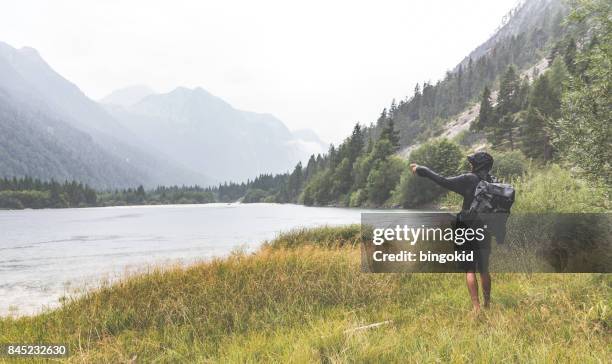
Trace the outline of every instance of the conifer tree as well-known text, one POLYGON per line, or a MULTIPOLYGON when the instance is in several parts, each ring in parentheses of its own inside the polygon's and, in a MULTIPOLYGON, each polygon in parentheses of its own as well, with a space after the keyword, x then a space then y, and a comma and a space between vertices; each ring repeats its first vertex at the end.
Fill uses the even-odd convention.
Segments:
POLYGON ((494 111, 491 100, 491 92, 488 86, 485 86, 482 94, 479 113, 477 120, 473 127, 476 130, 484 130, 492 125, 494 115, 494 111))
POLYGON ((527 156, 547 160, 552 159, 552 151, 550 133, 549 127, 555 112, 559 107, 558 102, 550 85, 548 77, 542 74, 535 82, 530 97, 530 103, 526 115, 522 131, 522 150, 527 156))
POLYGON ((348 157, 350 162, 353 163, 358 157, 362 153, 364 146, 364 134, 361 127, 358 122, 354 127, 353 131, 350 138, 348 152, 348 157))
POLYGON ((519 117, 515 114, 521 109, 521 84, 516 69, 511 65, 504 74, 500 82, 500 87, 495 112, 496 116, 494 121, 491 125, 491 138, 493 143, 498 146, 506 144, 513 150, 515 146, 516 133, 519 117))
POLYGON ((381 135, 381 139, 385 139, 389 141, 391 147, 394 152, 398 150, 400 146, 399 135, 399 131, 395 130, 395 126, 394 122, 392 118, 389 118, 384 128, 381 135))

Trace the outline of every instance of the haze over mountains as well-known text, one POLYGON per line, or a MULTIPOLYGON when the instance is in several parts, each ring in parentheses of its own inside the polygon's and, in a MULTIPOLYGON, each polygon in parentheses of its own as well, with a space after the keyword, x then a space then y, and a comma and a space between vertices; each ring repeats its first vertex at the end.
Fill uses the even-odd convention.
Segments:
POLYGON ((233 109, 230 105, 199 88, 194 90, 179 88, 167 94, 156 94, 142 86, 113 93, 103 100, 107 104, 103 106, 87 97, 78 87, 54 71, 34 49, 26 47, 18 49, 0 41, 0 155, 0 177, 27 176, 44 179, 75 180, 100 188, 133 187, 141 184, 148 186, 178 184, 196 184, 205 185, 231 179, 240 180, 264 172, 282 172, 292 167, 297 161, 306 159, 310 152, 322 152, 323 143, 304 140, 288 131, 284 124, 270 115, 245 112, 233 109))
POLYGON ((146 97, 157 92, 148 86, 144 85, 134 85, 119 89, 112 92, 100 100, 99 99, 100 103, 128 107, 140 101, 146 97))
POLYGON ((222 176, 226 179, 238 181, 253 177, 263 172, 278 172, 286 170, 310 155, 322 152, 326 147, 313 132, 302 132, 293 133, 279 120, 272 115, 244 111, 233 108, 230 104, 199 87, 194 89, 179 87, 167 93, 159 94, 153 93, 146 95, 146 88, 135 86, 114 92, 102 100, 106 102, 113 101, 106 108, 122 125, 141 138, 149 145, 183 163, 191 169, 206 171, 211 175, 222 176), (132 96, 140 94, 142 99, 138 100, 132 96))

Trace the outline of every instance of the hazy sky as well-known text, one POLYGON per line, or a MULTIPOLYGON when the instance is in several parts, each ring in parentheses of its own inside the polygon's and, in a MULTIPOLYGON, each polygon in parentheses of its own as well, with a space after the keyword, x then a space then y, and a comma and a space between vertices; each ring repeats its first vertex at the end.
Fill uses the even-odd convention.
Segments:
POLYGON ((179 86, 201 86, 240 109, 273 113, 293 129, 312 128, 326 141, 337 142, 347 135, 356 121, 370 124, 393 98, 402 99, 411 94, 416 82, 439 79, 470 51, 489 37, 500 23, 502 16, 517 4, 516 0, 483 0, 461 1, 446 0, 392 1, 269 1, 265 0, 223 1, 104 1, 98 0, 48 1, 19 0, 0 5, 0 39, 16 47, 29 46, 36 48, 53 68, 80 87, 90 98, 99 99, 115 89, 134 84, 145 84, 163 93, 179 86))

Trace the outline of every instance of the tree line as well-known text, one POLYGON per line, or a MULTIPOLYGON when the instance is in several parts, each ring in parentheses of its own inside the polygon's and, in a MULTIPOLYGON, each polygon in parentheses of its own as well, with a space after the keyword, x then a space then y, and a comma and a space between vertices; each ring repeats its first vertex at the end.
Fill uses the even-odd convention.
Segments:
POLYGON ((17 178, 0 178, 0 208, 18 209, 29 208, 43 208, 47 207, 52 208, 80 207, 97 206, 97 192, 88 186, 75 181, 60 183, 54 180, 48 181, 44 181, 27 177, 17 178))
POLYGON ((205 188, 198 186, 161 186, 147 191, 142 185, 136 188, 120 189, 109 191, 97 191, 87 185, 74 181, 66 181, 61 183, 54 180, 44 181, 28 177, 0 179, 0 208, 6 209, 43 208, 60 208, 132 205, 181 204, 197 204, 214 202, 218 200, 211 187, 205 188))

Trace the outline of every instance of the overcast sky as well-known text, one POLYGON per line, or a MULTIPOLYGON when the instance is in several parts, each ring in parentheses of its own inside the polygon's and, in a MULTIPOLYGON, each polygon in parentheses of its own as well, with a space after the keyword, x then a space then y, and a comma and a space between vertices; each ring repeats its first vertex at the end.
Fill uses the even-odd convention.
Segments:
POLYGON ((392 1, 270 1, 264 0, 180 1, 103 1, 99 0, 47 1, 20 0, 3 3, 0 7, 0 39, 16 47, 29 46, 36 48, 53 68, 80 87, 90 98, 99 99, 115 89, 134 84, 146 84, 160 92, 167 92, 178 86, 202 87, 241 109, 275 114, 291 129, 312 128, 327 142, 338 142, 349 133, 355 121, 370 124, 393 98, 402 99, 411 94, 415 83, 440 78, 474 48, 488 38, 500 23, 503 15, 516 5, 516 0, 483 0, 461 1, 446 0, 392 1))

